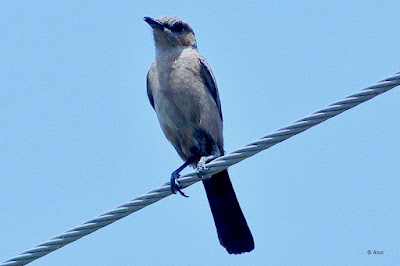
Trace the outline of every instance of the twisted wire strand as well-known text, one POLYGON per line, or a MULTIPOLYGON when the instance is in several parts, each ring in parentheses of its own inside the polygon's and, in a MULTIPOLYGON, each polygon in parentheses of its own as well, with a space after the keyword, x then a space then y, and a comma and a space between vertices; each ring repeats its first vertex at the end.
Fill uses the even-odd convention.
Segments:
MULTIPOLYGON (((328 106, 298 120, 291 124, 261 138, 237 150, 216 159, 206 164, 206 168, 199 173, 194 171, 179 178, 179 181, 183 188, 187 187, 199 181, 199 174, 202 178, 206 178, 229 167, 243 160, 275 145, 314 126, 380 94, 400 85, 400 72, 346 97, 328 106)), ((62 234, 56 236, 51 239, 4 262, 0 265, 25 265, 76 240, 93 232, 172 194, 169 181, 160 187, 150 191, 97 217, 88 221, 83 224, 73 228, 62 234)))

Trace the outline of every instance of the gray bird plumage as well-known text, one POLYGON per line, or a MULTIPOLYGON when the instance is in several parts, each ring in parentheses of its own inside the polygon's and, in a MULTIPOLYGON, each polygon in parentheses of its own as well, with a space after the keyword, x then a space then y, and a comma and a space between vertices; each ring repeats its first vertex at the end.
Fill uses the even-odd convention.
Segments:
MULTIPOLYGON (((177 191, 184 195, 180 190, 179 184, 176 180, 180 171, 188 165, 202 164, 210 158, 214 158, 224 154, 222 129, 223 130, 221 105, 218 91, 214 76, 206 60, 199 55, 193 29, 184 21, 176 17, 161 17, 156 20, 145 16, 144 20, 152 27, 153 31, 156 49, 156 58, 149 70, 147 77, 147 91, 150 103, 155 110, 161 127, 166 137, 172 144, 185 163, 171 174, 171 187, 173 192, 177 191)), ((225 170, 203 181, 213 216, 220 242, 229 253, 238 254, 254 250, 254 241, 238 202, 227 171, 225 170)))

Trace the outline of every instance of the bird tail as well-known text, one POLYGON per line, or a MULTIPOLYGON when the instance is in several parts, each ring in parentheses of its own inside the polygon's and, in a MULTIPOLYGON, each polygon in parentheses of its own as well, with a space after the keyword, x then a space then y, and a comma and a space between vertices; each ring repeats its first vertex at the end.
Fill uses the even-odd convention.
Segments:
POLYGON ((203 181, 209 203, 214 220, 220 244, 225 247, 229 254, 240 254, 245 252, 249 252, 254 249, 254 241, 250 230, 241 209, 228 174, 227 170, 224 170, 203 181))

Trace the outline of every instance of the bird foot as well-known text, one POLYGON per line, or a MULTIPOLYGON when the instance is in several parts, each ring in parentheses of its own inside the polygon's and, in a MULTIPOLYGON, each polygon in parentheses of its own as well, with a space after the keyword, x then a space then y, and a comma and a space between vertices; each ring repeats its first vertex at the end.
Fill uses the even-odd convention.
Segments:
POLYGON ((206 164, 207 163, 216 158, 218 157, 214 155, 209 155, 211 156, 202 156, 197 164, 196 171, 197 176, 201 179, 203 178, 203 176, 202 172, 208 170, 209 168, 205 166, 206 164))
POLYGON ((184 197, 189 197, 181 191, 182 187, 179 183, 178 180, 178 179, 180 176, 180 174, 175 171, 171 175, 170 184, 172 193, 176 194, 176 191, 184 197))

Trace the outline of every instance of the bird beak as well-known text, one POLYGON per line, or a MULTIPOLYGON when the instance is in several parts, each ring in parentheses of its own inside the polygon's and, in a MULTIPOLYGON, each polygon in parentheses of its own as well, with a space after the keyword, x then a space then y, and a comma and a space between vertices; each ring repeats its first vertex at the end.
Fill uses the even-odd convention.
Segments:
POLYGON ((153 29, 158 29, 163 30, 164 28, 164 26, 156 20, 150 17, 144 17, 144 21, 150 25, 153 29))

